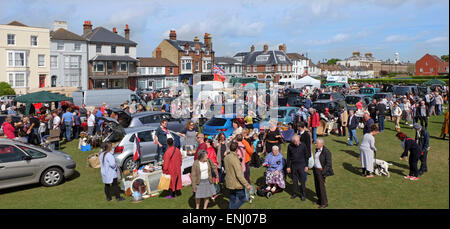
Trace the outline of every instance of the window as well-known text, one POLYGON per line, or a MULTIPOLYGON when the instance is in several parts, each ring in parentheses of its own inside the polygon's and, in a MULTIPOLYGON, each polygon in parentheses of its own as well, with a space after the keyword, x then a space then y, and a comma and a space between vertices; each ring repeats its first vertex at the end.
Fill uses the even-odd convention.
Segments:
POLYGON ((14 162, 23 160, 23 156, 25 156, 25 154, 17 148, 13 146, 9 145, 0 145, 0 163, 14 162))
POLYGON ((128 54, 129 54, 129 46, 127 46, 129 45, 125 46, 125 53, 128 54))
POLYGON ((269 55, 259 55, 256 57, 256 61, 268 61, 269 57, 269 55))
POLYGON ((101 53, 101 51, 102 45, 100 44, 96 44, 96 53, 101 53))
POLYGON ((12 72, 8 73, 8 81, 11 86, 11 87, 16 88, 26 87, 27 85, 26 73, 24 72, 12 72))
POLYGON ((8 62, 8 67, 24 67, 27 65, 25 57, 26 57, 25 52, 26 51, 9 51, 7 52, 8 62))
POLYGON ((145 132, 140 132, 139 131, 138 136, 141 142, 152 142, 153 140, 152 135, 152 131, 143 131, 145 132))
POLYGON ((205 54, 207 55, 211 55, 210 54, 209 50, 206 50, 205 54))
POLYGON ((56 87, 57 77, 58 76, 53 75, 51 78, 51 87, 56 87))
POLYGON ((192 68, 192 60, 181 60, 182 64, 182 70, 191 70, 192 68))
POLYGON ((196 50, 196 55, 199 55, 200 54, 199 50, 196 50))
POLYGON ((434 72, 434 68, 430 68, 430 72, 434 72))
POLYGON ((266 72, 270 71, 271 70, 271 66, 270 65, 266 65, 266 72))
POLYGON ((15 45, 15 34, 7 34, 7 44, 10 45, 15 45))
POLYGON ((111 53, 116 53, 116 46, 115 45, 111 45, 111 53))
POLYGON ((79 43, 75 43, 74 46, 74 50, 77 51, 81 51, 81 44, 79 43))
POLYGON ((29 148, 29 147, 19 145, 19 149, 20 148, 32 157, 32 159, 37 159, 46 157, 47 155, 37 150, 29 148))
POLYGON ((189 55, 189 50, 185 50, 185 54, 188 55, 189 55))
POLYGON ((423 68, 420 68, 420 72, 423 72, 423 68))
POLYGON ((286 65, 282 65, 282 71, 286 71, 287 70, 287 66, 286 65))
POLYGON ((113 65, 112 61, 108 61, 107 64, 107 71, 108 73, 113 72, 113 65))
POLYGON ((126 72, 127 70, 127 62, 117 62, 117 67, 118 71, 122 72, 126 72))
POLYGON ((104 62, 94 62, 93 65, 94 72, 103 72, 105 71, 104 66, 104 62))
POLYGON ((80 74, 80 70, 70 70, 70 71, 65 73, 65 77, 64 82, 66 87, 76 87, 80 86, 79 84, 80 74))
POLYGON ((57 50, 62 51, 60 50, 64 50, 64 43, 62 42, 58 42, 57 45, 57 50))
POLYGON ((247 66, 247 72, 250 72, 251 70, 251 66, 247 66))
POLYGON ((278 59, 281 61, 285 61, 285 59, 286 61, 285 56, 281 55, 277 55, 278 59))
POLYGON ((171 75, 172 73, 173 75, 174 71, 173 67, 168 68, 171 69, 169 71, 171 75))
POLYGON ((51 56, 50 59, 51 68, 58 68, 57 56, 51 56))
POLYGON ((428 62, 426 61, 425 65, 428 66, 428 62))
POLYGON ((37 36, 31 36, 30 38, 31 46, 37 46, 37 36))
POLYGON ((195 66, 196 71, 199 71, 199 63, 197 60, 195 63, 196 68, 195 66))
POLYGON ((80 56, 64 56, 65 60, 64 67, 68 69, 79 68, 80 68, 80 56))
POLYGON ((257 70, 257 66, 255 66, 257 65, 253 66, 253 72, 256 72, 257 70))
POLYGON ((38 57, 38 66, 40 67, 44 67, 45 65, 45 55, 39 54, 38 57))

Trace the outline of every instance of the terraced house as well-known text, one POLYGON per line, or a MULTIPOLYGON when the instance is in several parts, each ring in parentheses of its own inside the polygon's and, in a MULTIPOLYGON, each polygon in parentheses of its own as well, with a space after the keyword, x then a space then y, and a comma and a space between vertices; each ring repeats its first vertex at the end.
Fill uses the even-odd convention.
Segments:
POLYGON ((198 37, 194 37, 193 41, 181 40, 177 40, 177 35, 175 30, 170 30, 169 39, 164 39, 153 52, 152 56, 157 57, 157 50, 161 50, 161 57, 165 58, 171 62, 176 64, 179 70, 179 82, 188 83, 192 85, 193 77, 194 75, 207 76, 212 76, 212 71, 214 59, 214 52, 212 48, 212 38, 210 34, 206 33, 204 35, 204 42, 200 42, 198 37))
POLYGON ((153 89, 153 90, 175 86, 178 86, 178 77, 179 73, 178 66, 167 59, 161 57, 162 53, 158 47, 156 53, 156 58, 138 57, 137 77, 137 83, 138 89, 153 89))
POLYGON ((13 21, 8 24, 4 24, 0 25, 0 81, 4 81, 8 82, 17 94, 25 94, 34 90, 40 90, 50 86, 49 82, 50 68, 50 46, 49 29, 45 28, 28 26, 17 21, 13 21))
POLYGON ((255 47, 252 45, 249 52, 241 52, 236 54, 234 58, 241 62, 244 67, 244 75, 247 77, 253 77, 258 79, 258 81, 266 81, 278 83, 279 79, 286 78, 290 78, 294 77, 293 72, 292 65, 293 65, 291 61, 286 54, 286 46, 284 45, 282 50, 269 50, 267 44, 263 46, 263 51, 255 51, 255 47))
POLYGON ((103 27, 98 27, 92 30, 92 25, 90 21, 85 21, 83 28, 83 33, 82 37, 88 41, 88 61, 89 89, 108 88, 108 89, 119 88, 128 88, 135 91, 136 85, 136 64, 138 60, 136 58, 136 49, 137 43, 130 40, 130 30, 127 24, 125 27, 124 32, 124 36, 119 35, 116 28, 109 30, 103 27))

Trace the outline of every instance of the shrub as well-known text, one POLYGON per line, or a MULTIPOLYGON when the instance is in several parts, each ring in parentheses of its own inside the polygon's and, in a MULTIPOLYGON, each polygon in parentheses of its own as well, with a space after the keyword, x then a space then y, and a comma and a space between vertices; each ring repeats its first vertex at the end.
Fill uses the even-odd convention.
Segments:
POLYGON ((13 95, 17 94, 15 92, 8 83, 4 82, 0 82, 0 96, 7 95, 13 95))

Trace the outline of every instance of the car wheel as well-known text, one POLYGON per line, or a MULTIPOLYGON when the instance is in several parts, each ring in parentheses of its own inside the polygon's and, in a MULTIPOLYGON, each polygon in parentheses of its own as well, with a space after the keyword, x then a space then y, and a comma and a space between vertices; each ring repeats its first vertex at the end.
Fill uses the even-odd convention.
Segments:
POLYGON ((138 168, 140 163, 139 161, 134 161, 132 157, 129 157, 124 161, 123 166, 123 170, 129 170, 131 171, 138 168))
POLYGON ((63 172, 61 169, 57 168, 50 168, 46 170, 45 170, 43 174, 41 176, 40 183, 44 186, 49 187, 58 185, 63 181, 64 175, 63 177, 63 172))

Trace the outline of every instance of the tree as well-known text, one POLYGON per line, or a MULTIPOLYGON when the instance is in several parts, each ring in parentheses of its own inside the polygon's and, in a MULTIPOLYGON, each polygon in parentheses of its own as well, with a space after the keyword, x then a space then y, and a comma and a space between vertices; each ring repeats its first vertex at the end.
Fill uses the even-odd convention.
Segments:
POLYGON ((331 58, 333 59, 328 60, 326 64, 329 65, 335 65, 338 61, 342 61, 340 59, 336 58, 331 58))
POLYGON ((7 95, 13 95, 17 94, 15 92, 8 83, 4 82, 0 82, 0 96, 7 95))
POLYGON ((442 55, 441 58, 443 60, 446 62, 449 62, 449 55, 442 55))

